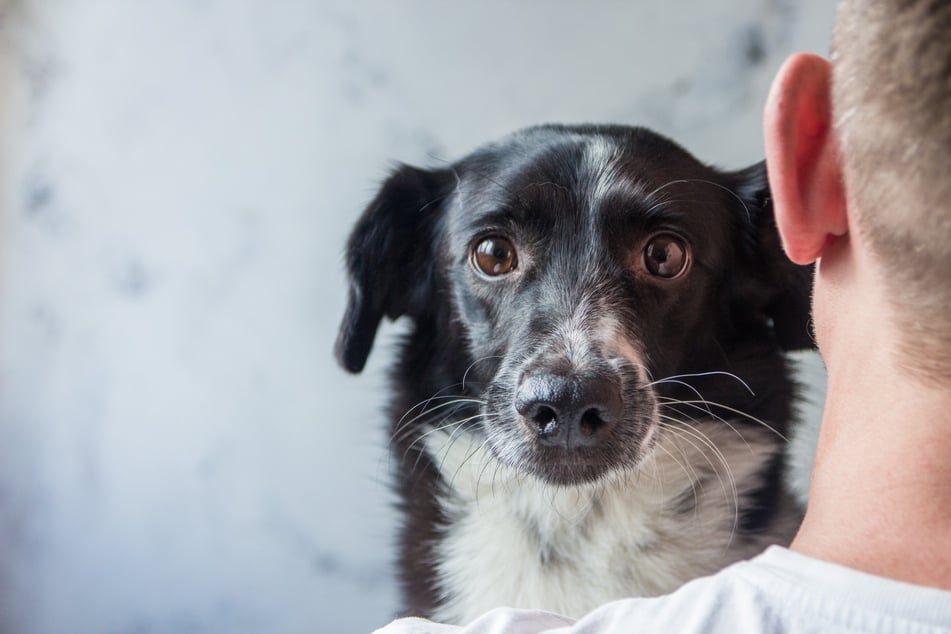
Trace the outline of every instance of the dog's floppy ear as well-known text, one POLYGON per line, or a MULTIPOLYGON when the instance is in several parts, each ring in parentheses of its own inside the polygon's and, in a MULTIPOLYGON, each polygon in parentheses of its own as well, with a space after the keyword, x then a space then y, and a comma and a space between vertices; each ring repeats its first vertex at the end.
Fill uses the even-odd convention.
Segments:
POLYGON ((787 351, 817 347, 811 329, 811 302, 813 267, 796 265, 786 257, 776 226, 769 189, 765 160, 732 174, 734 181, 733 189, 743 201, 746 208, 747 217, 742 221, 748 224, 749 245, 752 250, 751 258, 760 289, 757 294, 762 312, 772 321, 773 330, 777 341, 783 349, 787 351))
POLYGON ((383 316, 394 319, 406 314, 413 315, 414 308, 424 304, 432 289, 432 270, 429 260, 434 256, 433 239, 440 208, 452 182, 452 172, 447 170, 428 171, 402 164, 393 171, 355 225, 348 242, 346 253, 346 266, 349 278, 349 292, 348 303, 336 342, 335 353, 338 362, 348 371, 356 373, 362 370, 370 353, 378 326, 383 316))

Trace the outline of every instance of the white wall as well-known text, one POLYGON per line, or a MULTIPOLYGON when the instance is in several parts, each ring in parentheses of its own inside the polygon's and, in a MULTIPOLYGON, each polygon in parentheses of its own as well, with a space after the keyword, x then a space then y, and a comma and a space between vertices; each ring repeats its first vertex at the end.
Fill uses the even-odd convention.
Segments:
POLYGON ((796 48, 825 52, 833 13, 829 0, 726 0, 547 2, 484 2, 277 0, 0 0, 0 634, 361 632, 388 619, 397 598, 388 565, 394 521, 388 494, 382 383, 392 329, 384 332, 366 373, 354 379, 335 367, 331 351, 345 297, 340 255, 350 225, 394 161, 436 164, 523 125, 548 121, 608 121, 646 124, 674 137, 707 161, 734 168, 761 158, 760 112, 770 78, 785 55, 796 48))

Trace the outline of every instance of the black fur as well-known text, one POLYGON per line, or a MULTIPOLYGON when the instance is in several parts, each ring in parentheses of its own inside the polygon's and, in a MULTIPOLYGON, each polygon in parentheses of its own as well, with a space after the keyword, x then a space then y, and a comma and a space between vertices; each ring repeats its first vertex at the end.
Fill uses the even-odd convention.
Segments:
MULTIPOLYGON (((457 432, 486 438, 499 460, 557 487, 593 480, 638 462, 656 398, 691 400, 700 392, 711 405, 672 407, 666 411, 686 421, 706 413, 744 422, 737 410, 768 422, 784 434, 795 393, 782 351, 813 346, 808 326, 811 270, 791 264, 783 254, 776 231, 763 163, 735 172, 720 171, 700 163, 673 142, 645 129, 616 126, 543 126, 525 130, 481 149, 447 168, 423 170, 403 165, 394 171, 356 225, 346 251, 351 293, 335 351, 339 362, 352 373, 363 369, 381 318, 413 320, 392 372, 394 395, 390 408, 398 490, 404 515, 399 557, 404 613, 430 615, 443 598, 434 571, 435 545, 450 522, 437 497, 449 487, 419 440, 434 417, 412 418, 432 397, 448 393, 484 401, 460 403, 438 421, 469 419, 457 432), (572 356, 562 351, 565 343, 553 335, 579 305, 588 306, 584 322, 612 319, 620 336, 634 345, 652 379, 728 371, 747 384, 721 374, 685 377, 675 382, 645 385, 636 364, 603 354, 604 341, 572 356), (644 240, 659 231, 681 235, 691 247, 692 266, 681 279, 658 280, 643 270, 644 240), (514 242, 519 257, 515 274, 487 280, 472 268, 470 248, 485 236, 505 236, 514 242), (557 414, 579 406, 594 423, 571 440, 547 436, 537 405, 557 401, 557 414), (604 148, 611 160, 592 159, 595 146, 604 148)), ((752 534, 768 525, 781 496, 782 457, 778 451, 763 473, 763 487, 741 511, 740 533, 752 534)))

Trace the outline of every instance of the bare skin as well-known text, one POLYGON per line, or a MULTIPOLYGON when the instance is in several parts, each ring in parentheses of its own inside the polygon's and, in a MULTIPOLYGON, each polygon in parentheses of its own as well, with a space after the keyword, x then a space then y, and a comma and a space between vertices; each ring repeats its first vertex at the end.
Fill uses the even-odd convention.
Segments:
POLYGON ((880 268, 890 263, 878 261, 855 226, 857 210, 849 207, 831 116, 830 86, 831 68, 825 59, 811 55, 796 55, 787 62, 775 79, 765 114, 766 149, 777 219, 788 257, 801 264, 817 261, 813 311, 818 345, 828 370, 828 389, 807 514, 791 548, 807 555, 885 577, 943 589, 951 588, 951 389, 924 384, 900 366, 891 344, 897 339, 880 268))

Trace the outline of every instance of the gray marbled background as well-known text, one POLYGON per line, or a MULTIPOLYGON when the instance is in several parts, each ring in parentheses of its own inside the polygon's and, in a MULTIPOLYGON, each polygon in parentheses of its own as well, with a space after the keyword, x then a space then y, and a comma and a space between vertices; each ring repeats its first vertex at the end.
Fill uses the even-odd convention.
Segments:
POLYGON ((348 228, 394 161, 436 164, 521 126, 545 121, 608 121, 646 124, 674 137, 707 161, 736 168, 761 157, 760 112, 770 78, 785 55, 797 48, 825 52, 834 11, 829 0, 726 0, 547 2, 325 1, 321 0, 0 0, 0 630, 1 634, 362 632, 389 619, 396 603, 388 562, 394 518, 389 506, 381 385, 389 346, 379 345, 365 374, 354 379, 336 368, 330 353, 345 296, 340 253, 348 228))

